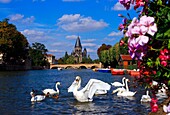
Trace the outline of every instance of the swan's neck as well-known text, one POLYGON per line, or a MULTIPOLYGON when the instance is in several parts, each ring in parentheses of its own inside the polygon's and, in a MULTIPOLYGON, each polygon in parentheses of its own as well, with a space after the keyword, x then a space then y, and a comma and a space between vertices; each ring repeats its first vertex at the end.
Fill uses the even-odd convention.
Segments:
POLYGON ((78 90, 81 86, 81 79, 78 84, 78 90))
POLYGON ((56 86, 56 91, 59 92, 58 85, 57 83, 56 86))
POLYGON ((77 92, 79 87, 79 84, 76 84, 74 90, 73 88, 73 93, 75 96, 77 92))
POLYGON ((126 91, 129 91, 127 80, 126 81, 126 91))
POLYGON ((123 87, 125 84, 124 79, 122 79, 123 87))
POLYGON ((149 91, 147 91, 146 93, 147 97, 149 95, 149 91))

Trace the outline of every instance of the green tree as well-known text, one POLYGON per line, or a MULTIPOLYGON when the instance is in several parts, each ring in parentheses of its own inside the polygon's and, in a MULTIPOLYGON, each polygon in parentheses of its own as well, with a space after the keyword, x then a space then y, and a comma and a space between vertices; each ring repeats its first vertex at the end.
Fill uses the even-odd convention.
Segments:
POLYGON ((82 61, 82 63, 93 63, 92 58, 91 60, 90 56, 89 54, 87 58, 83 58, 82 61))
POLYGON ((46 52, 48 51, 45 46, 44 44, 39 43, 35 42, 37 43, 32 43, 32 46, 29 51, 30 56, 32 61, 32 65, 35 66, 47 66, 49 64, 46 58, 46 52))
POLYGON ((67 63, 66 62, 69 57, 68 53, 67 52, 66 50, 65 55, 63 58, 63 63, 67 63))
POLYGON ((101 52, 101 56, 100 60, 104 66, 105 67, 106 67, 110 66, 115 68, 117 65, 118 64, 116 58, 116 52, 115 47, 111 47, 109 50, 105 50, 101 52))
POLYGON ((3 55, 3 59, 5 64, 19 65, 24 64, 25 60, 27 59, 28 51, 28 45, 29 45, 27 40, 25 36, 20 33, 15 26, 16 25, 10 24, 8 23, 8 19, 4 19, 3 21, 0 21, 0 53, 4 54, 3 55))
MULTIPOLYGON (((120 54, 129 55, 128 48, 128 46, 123 44, 122 46, 119 46, 120 54)), ((128 39, 129 38, 125 37, 121 39, 126 43, 127 43, 128 39)))
POLYGON ((102 52, 104 50, 109 50, 112 46, 111 45, 101 44, 103 45, 99 47, 97 51, 97 54, 100 60, 101 51, 102 52))
POLYGON ((64 62, 62 58, 59 58, 57 61, 58 64, 63 64, 63 62, 64 62))
POLYGON ((75 62, 75 61, 73 56, 69 56, 67 60, 66 59, 66 64, 74 64, 75 62))

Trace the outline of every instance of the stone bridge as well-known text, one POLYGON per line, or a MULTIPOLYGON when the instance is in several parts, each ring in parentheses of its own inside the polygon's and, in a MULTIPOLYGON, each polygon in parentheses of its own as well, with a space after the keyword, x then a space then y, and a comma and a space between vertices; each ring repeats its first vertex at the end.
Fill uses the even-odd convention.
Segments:
POLYGON ((100 68, 102 67, 102 65, 100 62, 99 64, 95 63, 93 64, 54 64, 50 65, 50 69, 55 69, 59 68, 68 69, 72 68, 73 69, 87 69, 100 68))

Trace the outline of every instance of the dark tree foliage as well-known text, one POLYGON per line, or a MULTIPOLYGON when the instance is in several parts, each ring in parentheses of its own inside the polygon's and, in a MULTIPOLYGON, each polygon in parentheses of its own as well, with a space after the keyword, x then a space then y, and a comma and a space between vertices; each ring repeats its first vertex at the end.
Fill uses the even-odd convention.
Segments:
POLYGON ((45 46, 44 44, 39 43, 35 42, 37 43, 32 43, 32 46, 29 51, 30 59, 31 57, 32 66, 47 66, 49 64, 46 58, 46 52, 48 51, 45 46))
MULTIPOLYGON (((128 46, 126 45, 122 45, 124 46, 119 46, 120 54, 129 55, 128 48, 128 46)), ((126 37, 122 38, 122 39, 126 44, 128 39, 127 37, 126 37)))
POLYGON ((3 60, 5 64, 18 65, 24 64, 24 63, 27 58, 28 52, 28 45, 29 45, 27 40, 25 36, 20 33, 15 26, 16 25, 10 24, 8 23, 8 19, 4 19, 3 21, 0 21, 0 53, 4 54, 3 55, 3 60))
POLYGON ((99 47, 97 51, 97 54, 100 59, 101 51, 108 50, 112 47, 111 45, 101 44, 103 45, 99 47))

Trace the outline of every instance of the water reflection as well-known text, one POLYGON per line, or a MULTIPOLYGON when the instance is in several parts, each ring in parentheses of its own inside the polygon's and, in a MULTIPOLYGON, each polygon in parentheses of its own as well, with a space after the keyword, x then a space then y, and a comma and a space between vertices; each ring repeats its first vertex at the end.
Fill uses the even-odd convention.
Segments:
POLYGON ((102 105, 98 103, 92 102, 81 103, 79 102, 75 102, 69 105, 72 106, 77 110, 73 113, 76 114, 86 114, 86 113, 90 114, 94 114, 101 113, 99 114, 104 113, 108 113, 109 112, 108 108, 110 108, 110 105, 109 104, 105 104, 103 105, 102 103, 102 105))

